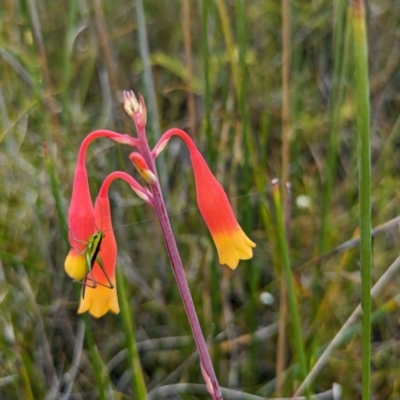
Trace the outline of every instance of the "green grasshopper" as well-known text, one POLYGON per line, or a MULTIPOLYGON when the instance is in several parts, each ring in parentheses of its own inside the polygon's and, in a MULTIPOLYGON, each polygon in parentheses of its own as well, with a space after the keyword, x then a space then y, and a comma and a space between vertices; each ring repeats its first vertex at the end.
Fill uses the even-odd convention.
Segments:
POLYGON ((82 243, 86 245, 85 249, 80 253, 85 259, 87 269, 87 273, 85 278, 81 280, 76 280, 76 282, 83 284, 83 290, 82 297, 84 298, 86 285, 94 289, 98 285, 100 285, 112 289, 115 287, 108 276, 107 272, 105 271, 103 262, 99 254, 101 247, 102 242, 105 236, 104 231, 98 231, 89 237, 88 242, 84 242, 77 239, 73 235, 76 242, 82 243), (102 271, 108 282, 108 285, 105 285, 99 282, 95 281, 93 275, 92 270, 96 262, 102 271), (87 283, 87 277, 90 277, 91 283, 87 283))

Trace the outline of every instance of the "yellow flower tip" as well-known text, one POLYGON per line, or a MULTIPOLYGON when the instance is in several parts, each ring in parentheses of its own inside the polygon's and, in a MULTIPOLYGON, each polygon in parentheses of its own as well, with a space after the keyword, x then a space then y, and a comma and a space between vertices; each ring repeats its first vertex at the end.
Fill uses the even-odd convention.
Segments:
POLYGON ((85 257, 76 252, 74 249, 71 249, 67 256, 65 261, 64 266, 65 271, 69 277, 77 281, 82 280, 86 275, 87 271, 87 267, 85 257))
POLYGON ((240 260, 247 260, 253 258, 253 252, 252 248, 256 247, 256 244, 248 238, 240 227, 232 233, 225 232, 213 235, 213 239, 217 248, 220 264, 225 264, 233 270, 236 269, 240 260))
POLYGON ((110 288, 99 285, 97 285, 95 289, 87 286, 85 289, 85 297, 80 299, 80 304, 77 313, 81 314, 88 311, 93 317, 98 318, 102 317, 104 315, 109 311, 118 314, 120 311, 115 283, 113 281, 114 288, 110 288))

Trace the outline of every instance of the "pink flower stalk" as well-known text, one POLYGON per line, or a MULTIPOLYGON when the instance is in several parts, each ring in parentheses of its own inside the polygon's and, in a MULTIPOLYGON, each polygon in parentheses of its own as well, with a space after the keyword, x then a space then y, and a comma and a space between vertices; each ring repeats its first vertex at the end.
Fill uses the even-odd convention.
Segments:
MULTIPOLYGON (((124 92, 125 101, 124 105, 125 109, 132 118, 135 124, 138 135, 138 149, 143 159, 138 165, 138 158, 131 154, 130 158, 136 167, 141 169, 145 169, 151 172, 155 178, 154 182, 149 182, 153 198, 153 205, 158 218, 172 267, 183 302, 188 317, 199 354, 201 368, 202 374, 206 382, 208 392, 213 400, 222 400, 222 395, 201 329, 185 275, 182 263, 179 254, 163 198, 161 188, 159 184, 157 172, 153 156, 148 145, 145 129, 146 121, 146 108, 141 94, 138 102, 133 92, 124 92)), ((159 148, 163 148, 162 143, 159 148)))
POLYGON ((189 136, 184 131, 174 128, 166 132, 152 151, 153 156, 156 158, 165 147, 171 137, 175 135, 183 139, 189 150, 196 184, 197 202, 200 211, 212 236, 218 252, 220 264, 225 264, 235 270, 240 260, 252 259, 253 253, 252 248, 257 245, 248 238, 241 228, 237 221, 225 192, 210 170, 204 159, 189 136))
POLYGON ((117 246, 113 230, 108 192, 111 183, 116 179, 124 179, 139 196, 151 204, 151 194, 137 183, 137 181, 128 174, 120 171, 116 171, 107 176, 102 185, 95 203, 95 225, 103 231, 104 235, 98 255, 101 259, 104 271, 100 267, 98 262, 96 261, 92 270, 92 274, 88 273, 85 280, 86 285, 84 293, 80 300, 80 305, 78 311, 78 315, 87 311, 95 318, 99 318, 108 312, 119 313, 119 307, 115 275, 117 256, 117 246), (93 288, 93 279, 96 285, 93 288))

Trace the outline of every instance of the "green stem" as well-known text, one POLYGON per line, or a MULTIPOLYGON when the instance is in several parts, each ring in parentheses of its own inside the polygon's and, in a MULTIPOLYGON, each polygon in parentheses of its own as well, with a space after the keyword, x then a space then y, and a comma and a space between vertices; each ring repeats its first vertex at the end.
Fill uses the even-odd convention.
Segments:
POLYGON ((239 74, 235 57, 235 45, 232 32, 230 26, 229 15, 224 0, 217 0, 216 3, 217 3, 218 11, 220 17, 221 27, 227 51, 228 58, 230 65, 234 86, 236 93, 237 97, 240 98, 240 89, 239 74))
MULTIPOLYGON (((144 78, 144 88, 148 99, 149 113, 152 117, 149 121, 151 136, 153 143, 160 137, 161 128, 160 127, 160 120, 157 102, 155 86, 152 70, 146 24, 146 20, 143 3, 143 0, 134 0, 136 7, 138 30, 139 46, 141 58, 143 64, 144 78)), ((167 171, 164 159, 160 156, 159 163, 160 177, 161 185, 165 194, 168 195, 167 178, 166 171, 167 171)))
POLYGON ((110 398, 107 394, 106 385, 103 376, 104 366, 94 341, 89 322, 89 319, 86 314, 83 318, 85 323, 86 331, 85 329, 86 334, 86 338, 89 352, 89 356, 92 364, 97 388, 99 397, 100 400, 107 400, 110 398))
MULTIPOLYGON (((243 185, 241 189, 243 194, 249 193, 252 183, 250 178, 251 174, 249 161, 253 158, 250 151, 251 132, 249 128, 249 120, 246 94, 246 67, 245 62, 246 40, 246 32, 245 11, 243 5, 243 0, 236 0, 236 12, 237 34, 239 49, 239 74, 240 86, 237 92, 241 119, 241 132, 243 147, 244 158, 243 167, 243 185)), ((249 314, 249 324, 250 332, 254 333, 257 328, 257 286, 259 283, 259 271, 255 263, 249 260, 248 265, 250 273, 249 275, 250 285, 250 302, 252 310, 249 314)), ((259 344, 253 340, 250 348, 251 366, 251 373, 247 380, 250 385, 256 382, 256 378, 258 370, 258 364, 257 362, 259 350, 259 344)), ((243 206, 243 225, 246 232, 252 232, 252 208, 249 196, 246 196, 243 206)))
POLYGON ((334 178, 337 173, 338 141, 340 109, 342 103, 340 94, 342 91, 343 83, 340 79, 343 68, 344 59, 342 50, 343 44, 343 33, 345 25, 346 13, 345 0, 338 0, 334 40, 333 68, 332 85, 330 100, 329 119, 329 139, 324 187, 322 200, 321 221, 321 229, 319 239, 319 254, 323 254, 328 249, 328 234, 330 227, 328 223, 328 213, 331 207, 331 201, 333 189, 334 178))
MULTIPOLYGON (((331 227, 329 223, 329 212, 332 207, 332 197, 337 169, 340 139, 339 141, 340 117, 340 113, 343 105, 342 94, 344 91, 344 85, 343 74, 345 59, 343 52, 343 33, 345 29, 346 17, 346 0, 338 0, 337 5, 334 35, 333 66, 332 81, 332 85, 329 104, 329 134, 322 195, 321 214, 320 230, 318 248, 319 255, 327 251, 329 244, 329 235, 331 227)), ((317 263, 314 273, 312 288, 314 294, 312 304, 312 312, 314 316, 317 314, 323 292, 320 282, 322 282, 322 274, 320 266, 317 263)))
MULTIPOLYGON (((276 210, 277 224, 279 246, 281 254, 285 278, 288 290, 287 291, 292 324, 295 342, 296 352, 298 356, 302 377, 303 380, 307 374, 307 370, 305 354, 303 346, 302 334, 300 322, 300 318, 292 275, 290 263, 288 245, 287 247, 286 233, 281 202, 281 197, 279 187, 279 183, 277 179, 274 179, 272 183, 273 198, 276 210)), ((310 398, 308 394, 306 398, 310 398)))
POLYGON ((214 152, 213 139, 211 127, 211 91, 210 87, 209 64, 209 57, 208 34, 208 22, 209 4, 209 0, 203 0, 202 5, 202 12, 201 16, 202 28, 202 54, 203 62, 204 84, 204 95, 205 117, 205 128, 207 140, 207 149, 209 164, 211 168, 214 164, 214 152))
POLYGON ((371 173, 370 150, 370 114, 369 91, 367 41, 364 6, 362 0, 353 0, 353 19, 356 84, 357 112, 357 126, 359 146, 359 185, 360 207, 360 251, 361 273, 361 304, 363 312, 362 317, 362 400, 370 400, 370 370, 371 348, 371 297, 370 293, 371 287, 371 173))
POLYGON ((52 191, 56 206, 57 213, 60 221, 62 234, 64 240, 66 244, 67 248, 69 247, 67 223, 63 209, 61 198, 54 168, 54 165, 49 152, 46 142, 43 142, 43 147, 46 167, 50 179, 52 191))
POLYGON ((131 364, 132 372, 133 376, 132 385, 133 392, 137 400, 148 400, 145 382, 141 365, 135 336, 135 323, 134 314, 129 307, 125 284, 122 273, 118 267, 117 269, 117 284, 119 292, 119 298, 121 309, 121 313, 122 321, 126 336, 126 342, 129 354, 129 360, 131 364))

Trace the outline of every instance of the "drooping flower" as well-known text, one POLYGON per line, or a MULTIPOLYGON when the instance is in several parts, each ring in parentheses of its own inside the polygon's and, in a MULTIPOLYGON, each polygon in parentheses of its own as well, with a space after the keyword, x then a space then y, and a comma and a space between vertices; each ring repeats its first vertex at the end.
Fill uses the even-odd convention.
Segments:
POLYGON ((80 146, 77 162, 74 174, 74 179, 70 206, 68 212, 69 240, 71 247, 64 264, 65 272, 73 279, 79 281, 83 279, 86 274, 86 263, 84 254, 88 240, 95 231, 95 221, 94 210, 89 188, 87 172, 85 161, 87 150, 91 142, 96 139, 101 137, 105 137, 122 144, 127 144, 133 147, 136 146, 136 140, 128 135, 106 130, 96 130, 87 135, 80 146))
POLYGON ((157 157, 164 148, 171 137, 176 135, 183 139, 189 149, 195 180, 198 207, 204 219, 213 239, 217 249, 219 257, 219 262, 228 266, 232 269, 236 268, 240 260, 246 260, 252 258, 253 254, 253 248, 257 245, 250 240, 241 228, 237 221, 225 192, 210 170, 204 159, 189 136, 184 131, 175 128, 166 132, 152 151, 153 156, 157 157))
POLYGON ((117 246, 114 234, 113 232, 108 191, 111 184, 115 179, 124 179, 138 195, 148 203, 151 204, 151 193, 136 182, 136 180, 126 173, 120 171, 116 171, 107 176, 102 185, 95 203, 94 216, 95 214, 95 225, 105 234, 100 244, 100 250, 98 254, 97 260, 101 259, 102 269, 99 265, 100 261, 95 262, 91 272, 86 275, 84 292, 84 297, 81 295, 80 304, 78 310, 79 314, 88 311, 93 317, 98 318, 110 311, 114 313, 119 313, 119 308, 115 275, 117 256, 117 246))

